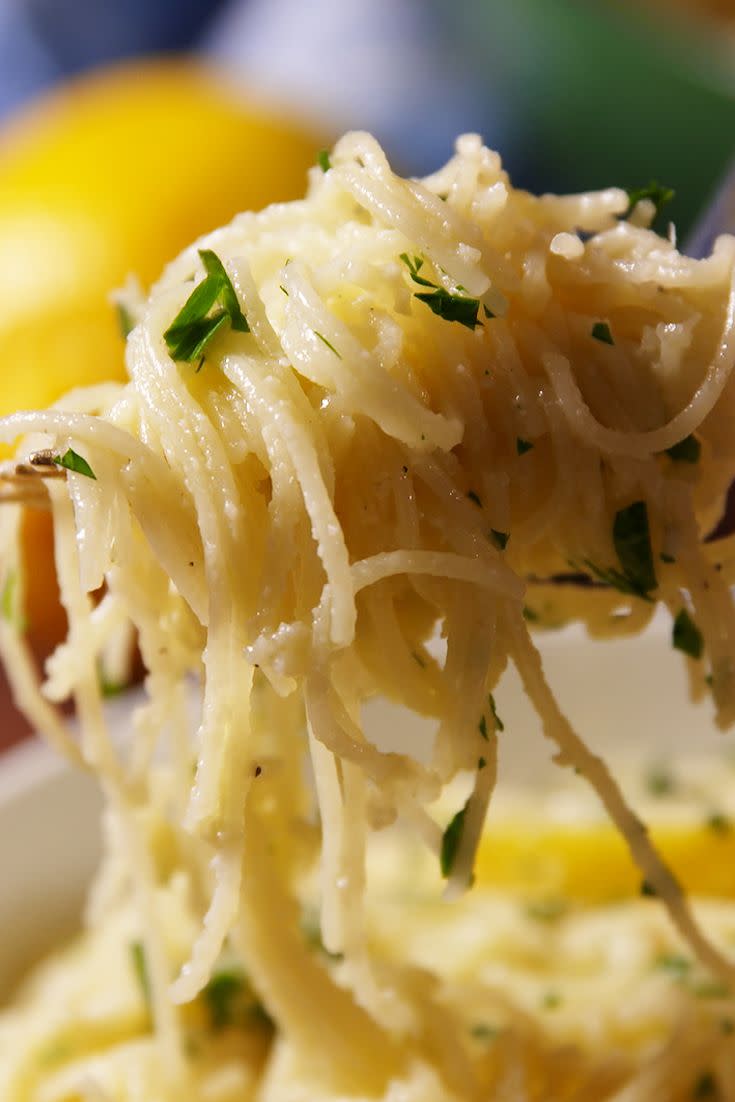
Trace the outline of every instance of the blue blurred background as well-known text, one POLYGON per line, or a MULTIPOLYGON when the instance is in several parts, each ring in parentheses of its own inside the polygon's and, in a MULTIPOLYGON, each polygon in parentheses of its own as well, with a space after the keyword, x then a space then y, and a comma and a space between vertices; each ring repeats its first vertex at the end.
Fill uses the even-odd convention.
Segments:
POLYGON ((671 215, 685 232, 731 158, 735 141, 735 38, 727 17, 733 4, 697 3, 605 3, 600 0, 452 0, 451 5, 434 0, 125 0, 0 0, 0 113, 6 114, 44 88, 94 66, 144 54, 192 50, 217 60, 251 88, 314 119, 334 133, 353 126, 372 129, 404 170, 418 174, 435 167, 448 153, 455 133, 475 129, 500 151, 517 182, 533 188, 563 190, 616 183, 634 186, 654 176, 678 190, 671 215))

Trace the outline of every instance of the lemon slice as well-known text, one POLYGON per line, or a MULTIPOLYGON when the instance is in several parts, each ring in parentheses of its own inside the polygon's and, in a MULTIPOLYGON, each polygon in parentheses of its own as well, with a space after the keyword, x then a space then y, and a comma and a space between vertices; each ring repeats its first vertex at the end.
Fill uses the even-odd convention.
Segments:
MULTIPOLYGON (((619 834, 607 822, 560 825, 530 821, 510 820, 493 826, 482 839, 475 868, 476 883, 508 891, 528 898, 561 899, 588 904, 610 903, 640 894, 642 878, 619 834)), ((713 816, 708 823, 657 823, 650 828, 652 839, 687 892, 693 895, 735 899, 735 832, 722 817, 713 816)))

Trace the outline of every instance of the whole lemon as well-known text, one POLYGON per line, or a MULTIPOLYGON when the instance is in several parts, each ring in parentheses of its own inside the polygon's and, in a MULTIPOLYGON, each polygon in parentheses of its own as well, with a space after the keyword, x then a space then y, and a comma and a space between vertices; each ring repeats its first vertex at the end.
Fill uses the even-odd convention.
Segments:
POLYGON ((0 382, 0 413, 46 405, 71 387, 123 376, 123 349, 109 293, 134 272, 145 285, 157 277, 165 263, 196 237, 230 220, 238 212, 303 194, 306 171, 321 143, 303 128, 244 98, 211 70, 191 60, 151 61, 99 71, 51 93, 18 115, 0 135, 0 337, 4 366, 0 382))
MULTIPOLYGON (((0 414, 46 406, 72 387, 124 377, 124 346, 109 295, 132 272, 146 285, 158 276, 166 262, 198 236, 230 220, 238 212, 304 194, 306 172, 324 141, 295 121, 290 121, 237 90, 211 69, 191 59, 139 61, 96 72, 46 94, 0 130, 0 346, 4 368, 0 376, 0 414)), ((50 555, 50 529, 47 515, 28 510, 25 521, 27 620, 32 641, 43 655, 64 632, 50 555)))

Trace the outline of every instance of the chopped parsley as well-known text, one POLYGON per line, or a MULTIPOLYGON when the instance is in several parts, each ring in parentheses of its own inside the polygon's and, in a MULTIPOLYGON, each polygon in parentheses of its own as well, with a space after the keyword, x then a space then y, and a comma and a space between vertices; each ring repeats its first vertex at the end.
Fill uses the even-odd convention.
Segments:
POLYGON ((510 535, 509 533, 494 529, 490 529, 490 535, 489 537, 498 549, 502 551, 506 548, 510 535))
POLYGON ((668 770, 661 768, 655 768, 650 771, 646 777, 645 784, 647 790, 652 796, 661 797, 671 794, 675 788, 675 782, 673 776, 668 770))
POLYGON ((151 1005, 151 997, 150 980, 144 946, 141 941, 134 941, 129 946, 133 970, 147 1008, 150 1009, 151 1005))
POLYGON ((501 719, 498 714, 493 694, 491 692, 488 697, 489 702, 495 724, 495 727, 498 732, 502 732, 505 730, 503 721, 501 719))
POLYGON ((450 876, 461 842, 469 801, 467 801, 461 810, 454 815, 443 834, 440 853, 440 865, 442 876, 446 878, 450 876))
POLYGON ((326 337, 318 331, 314 330, 316 336, 327 348, 331 350, 333 354, 337 356, 337 358, 341 360, 342 356, 326 337))
POLYGON ((658 958, 655 963, 656 968, 667 973, 680 980, 688 976, 692 967, 692 961, 688 958, 680 954, 672 953, 667 953, 658 958))
POLYGON ((696 1100, 715 1099, 719 1093, 714 1075, 709 1071, 705 1071, 699 1075, 692 1088, 692 1098, 696 1100))
POLYGON ((701 445, 698 439, 694 435, 690 434, 669 448, 665 449, 665 454, 675 461, 693 464, 697 463, 700 458, 701 452, 701 445))
MULTIPOLYGON (((491 692, 488 696, 488 700, 494 723, 494 731, 501 732, 505 731, 504 724, 497 712, 494 696, 491 692)), ((488 730, 486 716, 483 714, 480 719, 478 726, 479 731, 481 735, 485 740, 489 740, 488 730)))
POLYGON ((517 455, 521 456, 530 450, 532 450, 534 446, 533 442, 527 440, 519 437, 516 437, 516 447, 517 455))
POLYGON ((497 316, 486 306, 488 305, 483 304, 483 310, 484 314, 487 319, 493 319, 497 316))
POLYGON ((419 274, 424 262, 423 258, 403 253, 399 257, 407 267, 414 282, 431 290, 419 293, 415 292, 414 297, 425 304, 438 316, 445 320, 458 323, 472 330, 478 325, 479 300, 460 293, 452 293, 419 274))
POLYGON ((270 1018, 262 1006, 255 998, 245 975, 236 965, 216 971, 202 991, 202 997, 209 1013, 211 1027, 215 1032, 236 1025, 247 1025, 252 1022, 265 1025, 272 1025, 270 1018))
POLYGON ((406 253, 402 253, 400 256, 401 261, 407 266, 414 282, 429 288, 435 288, 436 284, 419 275, 420 270, 423 266, 424 262, 423 258, 417 256, 411 257, 406 253))
POLYGON ((657 217, 662 208, 675 197, 675 191, 661 184, 655 180, 651 180, 647 186, 628 190, 629 206, 625 217, 629 217, 638 203, 645 199, 651 200, 654 204, 657 217))
POLYGON ((686 609, 681 609, 674 620, 672 630, 672 643, 674 647, 694 659, 700 659, 703 653, 704 645, 702 634, 686 609))
POLYGON ((474 329, 477 324, 477 316, 479 305, 479 300, 448 292, 443 288, 439 287, 434 291, 414 294, 416 298, 427 305, 438 316, 445 320, 458 323, 470 329, 474 329))
POLYGON ((118 696, 128 688, 127 682, 113 681, 108 679, 100 668, 98 671, 98 678, 100 690, 103 697, 107 699, 118 696))
POLYGON ((215 972, 201 993, 209 1011, 212 1027, 216 1031, 232 1025, 235 1017, 235 1010, 245 988, 245 978, 243 973, 238 970, 232 969, 215 972))
POLYGON ((640 889, 640 894, 645 897, 657 897, 657 892, 654 886, 649 881, 644 879, 641 884, 640 889))
POLYGON ((482 770, 487 766, 487 762, 485 758, 481 756, 478 760, 477 768, 478 772, 482 770))
POLYGON ((661 552, 659 557, 662 562, 666 564, 674 564, 676 561, 675 557, 665 552, 661 552))
POLYGON ((651 601, 650 593, 657 585, 650 539, 647 507, 645 502, 638 501, 618 511, 615 516, 613 527, 613 542, 622 570, 612 567, 599 567, 588 559, 583 559, 583 564, 597 580, 626 594, 633 595, 651 601))
POLYGON ((715 833, 724 835, 729 833, 732 828, 732 823, 728 816, 721 812, 713 812, 706 818, 706 827, 715 833))
POLYGON ((651 546, 647 507, 644 501, 636 501, 616 513, 613 526, 613 543, 625 576, 633 587, 633 591, 645 596, 657 586, 651 546))
POLYGON ((727 985, 720 981, 708 979, 700 982, 691 984, 690 989, 693 995, 700 999, 721 999, 731 996, 731 990, 727 985))
POLYGON ((524 908, 526 916, 537 921, 550 923, 557 921, 566 913, 568 906, 564 899, 556 898, 532 901, 526 904, 524 908))
POLYGON ((487 1041, 494 1040, 502 1031, 499 1027, 493 1026, 487 1023, 477 1023, 470 1027, 470 1034, 474 1039, 487 1041))
POLYGON ((479 507, 482 508, 482 503, 480 498, 478 494, 473 490, 468 491, 466 496, 472 501, 479 507))
POLYGON ((539 613, 529 606, 524 605, 522 611, 523 618, 528 622, 533 623, 538 622, 540 619, 539 613))
POLYGON ((136 322, 129 310, 123 304, 118 302, 115 305, 119 329, 122 337, 126 339, 135 326, 136 322))
POLYGON ((729 988, 721 982, 695 970, 695 963, 685 956, 675 953, 669 953, 661 956, 655 962, 655 967, 668 973, 674 981, 683 987, 696 998, 703 999, 720 999, 726 997, 730 994, 729 988))
POLYGON ((343 954, 333 952, 327 949, 324 943, 319 918, 317 913, 308 909, 302 916, 301 925, 301 930, 308 945, 331 960, 340 962, 343 958, 343 954))
POLYGON ((206 276, 195 288, 178 314, 164 334, 169 353, 173 359, 179 362, 196 362, 198 371, 203 362, 206 347, 218 331, 228 324, 236 331, 249 333, 249 325, 240 307, 235 291, 222 263, 213 251, 205 249, 198 252, 206 271, 206 276), (211 312, 216 305, 217 309, 211 312))
POLYGON ((96 476, 93 471, 87 460, 70 448, 62 455, 57 455, 53 457, 53 463, 61 467, 89 478, 96 480, 96 476))
POLYGON ((550 1010, 558 1008, 562 1002, 562 998, 559 992, 551 990, 546 992, 543 997, 541 1005, 543 1009, 550 1010))
POLYGON ((331 167, 331 161, 329 151, 324 148, 317 153, 316 162, 325 174, 331 167))
POLYGON ((598 322, 593 325, 591 332, 591 336, 595 339, 603 343, 610 345, 614 345, 614 342, 609 325, 605 322, 598 322))

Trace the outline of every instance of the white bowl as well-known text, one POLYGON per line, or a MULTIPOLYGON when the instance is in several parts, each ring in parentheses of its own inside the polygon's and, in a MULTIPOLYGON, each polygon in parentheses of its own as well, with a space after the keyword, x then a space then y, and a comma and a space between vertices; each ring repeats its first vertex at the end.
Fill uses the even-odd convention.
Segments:
POLYGON ((0 761, 0 876, 3 886, 0 897, 0 1002, 30 961, 73 930, 78 923, 86 887, 100 857, 100 794, 93 779, 68 767, 40 743, 33 741, 7 752, 0 761))
MULTIPOLYGON (((99 821, 101 800, 93 780, 69 769, 42 746, 33 743, 11 751, 0 760, 0 884, 0 1002, 27 963, 73 929, 79 918, 85 889, 100 854, 99 821)), ((669 617, 660 616, 643 636, 611 642, 591 642, 578 627, 538 636, 547 673, 558 700, 590 745, 608 756, 641 758, 642 750, 653 761, 681 751, 709 753, 722 747, 724 737, 713 728, 711 704, 708 700, 695 707, 689 701, 681 656, 671 650, 669 617)), ((505 675, 495 697, 506 728, 501 740, 501 777, 516 783, 541 784, 549 777, 551 750, 521 689, 517 675, 511 670, 505 675)), ((423 722, 383 703, 371 711, 377 742, 398 723, 408 742, 420 731, 423 722)), ((132 702, 116 701, 111 716, 113 726, 122 735, 132 702)))

